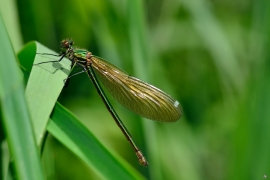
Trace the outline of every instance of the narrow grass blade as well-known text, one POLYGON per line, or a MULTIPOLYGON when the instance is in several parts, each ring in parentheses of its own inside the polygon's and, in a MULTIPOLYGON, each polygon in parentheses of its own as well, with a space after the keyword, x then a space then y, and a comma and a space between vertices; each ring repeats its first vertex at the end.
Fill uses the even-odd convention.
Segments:
POLYGON ((48 123, 48 131, 61 142, 65 145, 79 157, 84 161, 91 167, 102 177, 106 179, 143 179, 145 178, 128 165, 118 158, 110 153, 85 126, 82 125, 77 118, 61 105, 57 103, 51 116, 52 120, 48 123))
POLYGON ((25 99, 23 79, 22 74, 16 62, 16 57, 11 44, 1 16, 0 17, 0 40, 1 38, 0 48, 0 99, 2 115, 1 123, 3 124, 14 166, 16 175, 16 179, 24 179, 31 180, 37 179, 41 180, 44 179, 38 154, 38 150, 36 146, 35 139, 33 135, 33 131, 31 123, 30 116, 27 109, 28 106, 25 99))

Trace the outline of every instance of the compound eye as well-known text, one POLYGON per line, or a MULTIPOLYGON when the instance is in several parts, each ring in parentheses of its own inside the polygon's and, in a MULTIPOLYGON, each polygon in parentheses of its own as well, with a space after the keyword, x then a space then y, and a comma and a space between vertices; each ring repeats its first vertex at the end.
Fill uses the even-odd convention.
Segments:
POLYGON ((70 44, 70 42, 66 40, 63 40, 61 43, 61 47, 64 48, 69 48, 70 44))

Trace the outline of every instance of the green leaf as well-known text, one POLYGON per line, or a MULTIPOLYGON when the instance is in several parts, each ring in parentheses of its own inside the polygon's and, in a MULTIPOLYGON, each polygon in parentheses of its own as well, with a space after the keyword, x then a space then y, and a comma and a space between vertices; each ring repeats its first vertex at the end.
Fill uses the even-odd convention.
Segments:
POLYGON ((22 74, 20 70, 16 61, 16 57, 11 44, 1 16, 0 17, 0 40, 1 38, 0 49, 0 99, 2 115, 1 123, 3 123, 4 128, 8 143, 9 148, 15 169, 16 179, 34 180, 38 179, 40 180, 44 179, 41 167, 38 151, 33 133, 30 116, 27 109, 28 105, 26 103, 24 91, 24 86, 22 74))
POLYGON ((65 145, 78 156, 97 172, 101 176, 107 179, 145 179, 126 163, 125 163, 110 152, 102 145, 99 141, 86 127, 81 124, 79 120, 66 109, 61 105, 57 103, 51 117, 52 121, 49 122, 48 127, 48 131, 61 142, 65 145))
MULTIPOLYGON (((54 106, 59 96, 64 85, 64 80, 68 77, 70 69, 70 61, 64 58, 61 62, 54 63, 50 62, 33 66, 31 72, 27 85, 26 90, 26 97, 28 101, 29 107, 33 121, 33 123, 36 139, 37 137, 37 143, 40 145, 43 137, 45 133, 47 124, 51 113, 54 106)), ((30 51, 34 52, 52 54, 57 54, 42 45, 38 43, 31 43, 26 47, 25 51, 30 51), (32 49, 36 47, 36 50, 32 49)), ((59 58, 59 57, 44 55, 37 54, 35 58, 34 64, 42 62, 51 61, 59 58)), ((21 63, 26 65, 26 68, 30 69, 29 62, 32 64, 27 57, 22 59, 25 60, 21 63)), ((21 56, 25 56, 22 53, 21 56)), ((31 58, 33 54, 32 52, 31 58)))

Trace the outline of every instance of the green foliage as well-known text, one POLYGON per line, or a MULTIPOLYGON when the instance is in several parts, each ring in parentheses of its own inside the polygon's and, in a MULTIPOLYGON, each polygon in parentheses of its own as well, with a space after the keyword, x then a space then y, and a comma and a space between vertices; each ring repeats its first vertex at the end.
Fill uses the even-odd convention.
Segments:
MULTIPOLYGON (((46 129, 52 134, 46 140, 42 158, 44 176, 50 179, 109 179, 109 173, 99 171, 104 164, 116 172, 115 168, 127 175, 138 179, 142 178, 133 168, 148 179, 190 179, 194 180, 205 179, 262 179, 264 174, 270 175, 269 135, 270 121, 270 87, 268 82, 270 69, 269 39, 270 35, 270 1, 233 1, 175 0, 119 1, 107 0, 91 1, 83 0, 75 1, 19 0, 15 3, 12 1, 0 0, 0 9, 14 49, 22 46, 21 39, 26 43, 35 40, 59 52, 59 42, 65 38, 73 38, 77 46, 82 47, 120 67, 130 74, 150 83, 170 94, 182 104, 184 115, 177 123, 165 124, 141 119, 120 106, 112 100, 112 103, 148 160, 149 168, 140 167, 131 148, 113 121, 86 75, 81 74, 72 78, 68 87, 62 89, 65 71, 52 72, 58 68, 48 64, 31 68, 36 52, 49 52, 49 50, 37 44, 41 49, 35 49, 36 43, 27 44, 18 55, 24 73, 38 71, 31 87, 25 75, 26 88, 22 85, 22 79, 15 80, 15 90, 25 92, 28 105, 24 105, 20 102, 13 103, 25 114, 30 114, 25 122, 26 116, 19 116, 21 124, 17 124, 23 132, 24 125, 31 129, 30 120, 31 116, 33 129, 23 136, 16 136, 31 139, 33 148, 34 138, 39 146, 46 129), (41 99, 31 95, 32 88, 39 88, 41 99), (56 105, 55 109, 51 115, 56 100, 66 107, 56 105), (73 136, 68 135, 73 127, 77 130, 73 136), (64 125, 60 127, 53 117, 62 117, 56 119, 64 125), (45 109, 31 110, 38 108, 39 102, 45 109), (62 108, 63 112, 56 115, 58 108, 62 108), (46 69, 45 75, 37 75, 46 69), (69 111, 81 118, 70 115, 69 111), (96 145, 100 148, 88 149, 96 145), (88 137, 83 142, 81 137, 88 137)), ((17 94, 5 93, 2 89, 13 83, 13 76, 21 74, 15 64, 11 65, 18 70, 13 71, 8 63, 17 61, 13 55, 7 57, 2 53, 14 54, 8 43, 7 34, 0 34, 1 102, 1 118, 6 137, 12 130, 7 128, 5 110, 8 106, 2 97, 16 98, 17 94)), ((18 117, 10 116, 12 125, 18 123, 18 117)), ((52 56, 35 56, 46 60, 57 58, 52 56)), ((15 153, 12 149, 13 145, 9 143, 11 154, 15 153)), ((20 168, 15 165, 15 172, 17 172, 20 168)))
MULTIPOLYGON (((23 77, 16 62, 16 58, 1 16, 0 17, 0 35, 1 39, 0 52, 1 59, 0 64, 0 94, 2 118, 1 119, 1 126, 5 133, 10 153, 11 153, 13 162, 13 167, 17 173, 12 175, 18 179, 43 179, 44 177, 42 172, 40 159, 38 155, 39 155, 35 141, 35 137, 33 134, 31 122, 29 113, 27 109, 27 105, 26 100, 24 94, 24 90, 23 77)), ((4 172, 1 175, 3 179, 8 177, 10 175, 7 169, 0 169, 4 172)), ((1 160, 6 158, 2 157, 1 156, 1 160)), ((4 142, 2 143, 4 148, 4 142)), ((5 164, 6 168, 8 166, 5 164)))

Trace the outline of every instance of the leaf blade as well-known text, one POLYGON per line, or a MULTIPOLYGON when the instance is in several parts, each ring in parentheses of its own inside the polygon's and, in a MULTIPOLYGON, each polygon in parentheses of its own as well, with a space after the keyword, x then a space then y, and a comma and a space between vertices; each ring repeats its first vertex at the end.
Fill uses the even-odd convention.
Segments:
MULTIPOLYGON (((47 63, 39 65, 34 65, 31 71, 26 88, 26 97, 28 101, 29 107, 33 121, 34 131, 35 129, 35 135, 37 139, 37 143, 40 145, 43 137, 45 133, 47 124, 49 119, 49 117, 58 98, 64 85, 63 80, 67 78, 70 70, 70 61, 64 58, 61 62, 57 63, 47 63)), ((37 52, 52 54, 57 54, 40 44, 36 42, 36 46, 37 52)), ((35 64, 46 61, 55 60, 47 56, 37 55, 36 54, 34 62, 35 64)), ((51 57, 55 58, 54 56, 51 57)))
POLYGON ((31 122, 30 115, 28 111, 24 91, 24 87, 22 74, 18 67, 16 57, 11 44, 3 22, 0 15, 0 35, 1 39, 0 48, 0 57, 1 55, 0 64, 0 99, 2 115, 1 119, 4 126, 5 132, 8 142, 10 152, 13 159, 17 179, 44 179, 38 152, 33 134, 33 130, 31 122))

